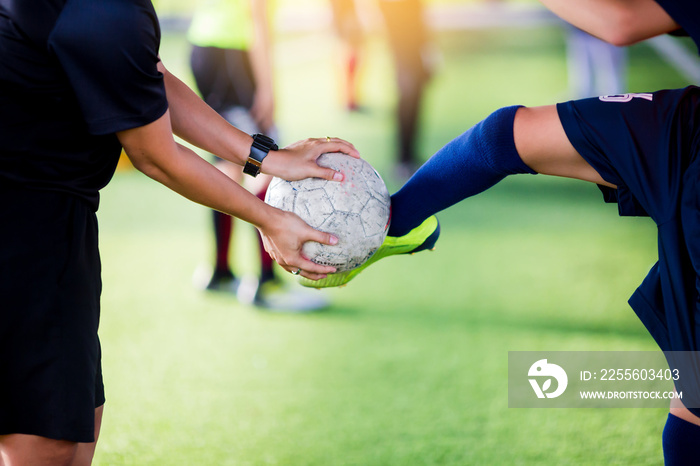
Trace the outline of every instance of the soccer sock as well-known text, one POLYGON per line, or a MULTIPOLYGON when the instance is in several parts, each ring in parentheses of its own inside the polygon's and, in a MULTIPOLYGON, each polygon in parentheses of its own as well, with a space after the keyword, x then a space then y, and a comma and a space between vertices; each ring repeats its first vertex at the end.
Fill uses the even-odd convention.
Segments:
POLYGON ((232 219, 230 216, 217 211, 213 211, 213 216, 214 230, 216 251, 215 260, 215 273, 230 273, 229 260, 229 252, 231 239, 232 225, 232 219))
POLYGON ((698 458, 698 448, 700 445, 700 426, 689 422, 669 413, 663 432, 662 438, 664 459, 665 466, 683 466, 697 464, 698 458))
POLYGON ((404 235, 422 223, 426 218, 466 198, 480 193, 496 184, 508 175, 522 173, 536 173, 523 162, 516 150, 513 133, 513 123, 518 106, 499 109, 445 146, 426 162, 391 199, 392 203, 392 220, 388 234, 395 237, 404 235))
MULTIPOLYGON (((273 279, 274 279, 274 275, 273 260, 270 256, 265 249, 260 232, 256 230, 258 238, 260 255, 261 270, 260 283, 273 279)), ((256 196, 263 201, 264 201, 267 189, 267 185, 265 188, 256 193, 256 196)))

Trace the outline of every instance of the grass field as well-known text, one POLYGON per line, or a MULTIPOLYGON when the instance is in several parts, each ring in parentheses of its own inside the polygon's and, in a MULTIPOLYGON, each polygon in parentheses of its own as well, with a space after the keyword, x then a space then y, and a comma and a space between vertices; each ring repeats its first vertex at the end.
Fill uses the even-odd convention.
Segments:
MULTIPOLYGON (((368 270, 346 288, 328 291, 334 305, 326 312, 310 315, 269 314, 239 305, 232 298, 202 294, 191 286, 192 271, 212 254, 207 212, 135 172, 119 172, 103 194, 100 212, 104 287, 101 332, 107 403, 96 465, 348 465, 661 464, 660 434, 666 411, 655 409, 508 409, 507 404, 507 354, 515 350, 652 350, 656 347, 625 302, 655 260, 655 227, 646 219, 618 219, 615 207, 602 204, 597 188, 583 183, 530 176, 512 177, 493 189, 441 214, 443 233, 436 252, 388 259, 368 270)), ((539 105, 567 98, 563 40, 558 29, 450 33, 437 36, 444 58, 427 96, 421 148, 426 157, 494 109, 511 104, 539 105)), ((392 70, 383 44, 375 41, 366 58, 363 93, 366 112, 349 116, 339 108, 330 38, 289 36, 278 47, 279 120, 284 141, 329 135, 348 138, 387 179, 392 190, 393 105, 392 70)), ((630 50, 630 90, 638 92, 686 84, 642 44, 630 50)), ((167 66, 189 79, 186 67, 187 48, 180 34, 166 34, 162 54, 167 66)), ((250 228, 244 228, 235 260, 239 271, 253 271, 250 228)))

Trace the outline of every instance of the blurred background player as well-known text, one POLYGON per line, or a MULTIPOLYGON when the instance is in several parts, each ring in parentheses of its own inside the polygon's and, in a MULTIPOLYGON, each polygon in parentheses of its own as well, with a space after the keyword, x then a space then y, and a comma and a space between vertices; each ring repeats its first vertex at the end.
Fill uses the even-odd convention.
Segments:
POLYGON ((343 50, 341 57, 341 64, 343 75, 343 86, 344 100, 347 110, 351 111, 355 111, 359 110, 357 91, 357 85, 358 69, 363 39, 363 35, 362 26, 358 17, 356 5, 354 0, 331 0, 331 5, 334 29, 342 44, 343 50))
MULTIPOLYGON (((425 88, 430 79, 432 72, 434 53, 425 19, 424 8, 421 0, 379 0, 370 9, 379 11, 384 23, 386 37, 394 63, 396 85, 398 93, 396 116, 398 147, 395 165, 395 176, 401 181, 405 181, 420 166, 422 159, 417 156, 416 146, 418 139, 421 108, 425 88)), ((364 33, 359 11, 360 7, 370 7, 370 4, 361 5, 355 0, 331 0, 334 27, 343 45, 343 80, 345 104, 349 111, 361 110, 357 95, 358 77, 364 33)))
MULTIPOLYGON (((192 45, 191 66, 197 87, 204 101, 237 128, 249 134, 263 133, 277 140, 278 136, 274 118, 274 98, 268 4, 266 0, 208 0, 196 11, 188 32, 188 39, 192 45)), ((195 284, 202 289, 234 293, 241 302, 272 310, 311 311, 326 307, 328 302, 324 295, 310 292, 276 277, 272 259, 264 248, 260 236, 257 232, 260 267, 259 279, 248 277, 242 280, 233 273, 230 263, 230 250, 233 243, 234 222, 232 217, 217 211, 212 211, 215 242, 215 258, 213 267, 200 267, 195 273, 195 284)), ((265 174, 248 180, 246 187, 263 201, 271 178, 265 174)), ((240 184, 243 177, 240 167, 217 158, 216 165, 222 172, 240 184)))
POLYGON ((432 74, 430 59, 431 49, 427 25, 425 21, 423 4, 420 0, 377 0, 385 22, 387 36, 394 60, 396 79, 399 94, 396 112, 398 127, 398 150, 395 176, 401 180, 405 180, 417 169, 421 162, 416 153, 421 105, 425 88, 432 74))

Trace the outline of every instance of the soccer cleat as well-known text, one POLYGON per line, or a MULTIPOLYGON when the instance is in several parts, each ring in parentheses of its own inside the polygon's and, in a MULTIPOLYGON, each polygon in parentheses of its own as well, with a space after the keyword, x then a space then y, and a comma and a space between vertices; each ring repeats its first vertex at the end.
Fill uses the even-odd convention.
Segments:
POLYGON ((311 280, 303 277, 299 277, 299 283, 305 287, 318 288, 336 287, 345 285, 366 268, 381 259, 389 256, 401 254, 413 254, 428 249, 433 251, 440 234, 440 226, 436 216, 431 216, 420 225, 401 237, 395 237, 387 236, 382 244, 374 254, 363 265, 351 270, 327 275, 325 278, 318 280, 311 280))
POLYGON ((267 280, 260 283, 255 278, 243 279, 239 287, 237 297, 240 302, 266 310, 276 312, 300 313, 317 311, 329 307, 329 301, 323 294, 304 289, 295 284, 278 279, 267 280))

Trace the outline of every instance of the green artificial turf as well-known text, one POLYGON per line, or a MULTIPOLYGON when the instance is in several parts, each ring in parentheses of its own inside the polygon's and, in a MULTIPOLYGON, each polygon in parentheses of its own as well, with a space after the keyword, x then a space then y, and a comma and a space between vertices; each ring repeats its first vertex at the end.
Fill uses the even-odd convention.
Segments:
MULTIPOLYGON (((440 214, 443 230, 436 252, 386 259, 366 271, 347 287, 326 292, 334 304, 325 312, 307 315, 270 314, 240 305, 230 297, 202 293, 191 286, 192 271, 212 256, 208 211, 183 199, 135 172, 119 172, 103 194, 100 212, 104 288, 101 333, 107 402, 95 465, 354 465, 661 464, 660 436, 666 413, 657 409, 512 409, 507 402, 507 351, 546 350, 653 350, 656 346, 625 302, 655 260, 655 228, 648 219, 618 219, 615 207, 602 204, 597 188, 586 183, 521 175, 440 214)), ((437 36, 443 59, 426 97, 421 146, 424 158, 500 105, 544 105, 566 98, 566 71, 561 30, 550 28, 536 30, 464 32, 437 36)), ((283 142, 309 137, 339 136, 352 140, 395 190, 400 184, 392 178, 394 89, 391 65, 383 42, 373 38, 364 62, 362 100, 366 111, 349 115, 340 107, 332 47, 318 37, 282 36, 277 61, 278 113, 283 142)), ((641 44, 630 49, 631 91, 683 86, 685 82, 641 44)), ((255 246, 252 229, 240 224, 234 261, 238 272, 255 273, 255 246)), ((166 32, 162 53, 166 65, 189 80, 184 38, 166 32)))

